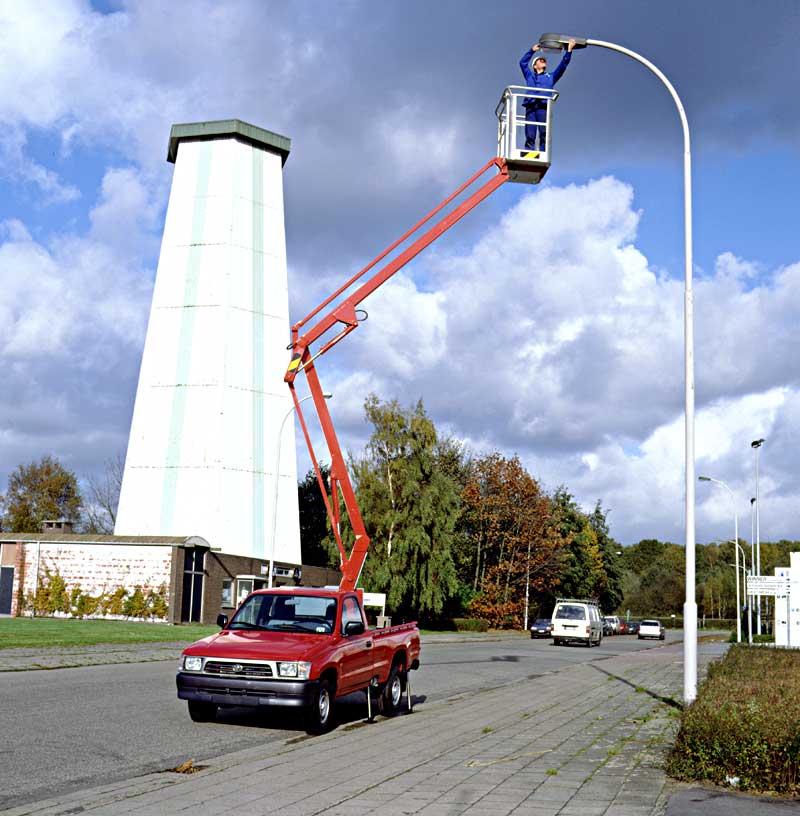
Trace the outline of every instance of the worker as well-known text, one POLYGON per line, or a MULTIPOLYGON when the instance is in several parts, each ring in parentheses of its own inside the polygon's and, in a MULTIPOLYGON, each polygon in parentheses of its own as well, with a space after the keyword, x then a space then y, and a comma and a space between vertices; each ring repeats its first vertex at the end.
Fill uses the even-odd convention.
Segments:
MULTIPOLYGON (((542 48, 540 43, 534 44, 523 56, 520 61, 520 66, 528 86, 542 92, 546 96, 551 96, 546 92, 551 90, 564 73, 571 59, 571 54, 575 44, 575 39, 570 39, 566 50, 556 69, 551 73, 546 73, 547 62, 545 57, 540 55, 534 59, 531 67, 531 60, 534 54, 542 48)), ((525 98, 522 103, 526 110, 526 121, 541 123, 533 125, 525 125, 525 149, 531 151, 536 151, 536 139, 538 134, 540 152, 546 151, 546 130, 545 125, 547 113, 547 99, 539 98, 525 98)))

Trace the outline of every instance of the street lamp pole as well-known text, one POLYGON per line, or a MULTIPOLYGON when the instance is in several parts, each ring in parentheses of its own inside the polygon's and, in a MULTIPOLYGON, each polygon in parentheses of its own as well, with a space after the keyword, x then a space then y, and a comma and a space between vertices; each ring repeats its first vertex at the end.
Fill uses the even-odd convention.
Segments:
MULTIPOLYGON (((292 415, 295 410, 294 403, 282 419, 277 439, 276 446, 277 450, 276 455, 276 461, 274 475, 275 484, 273 510, 272 533, 270 551, 268 581, 268 588, 272 588, 273 584, 274 558, 276 546, 277 526, 279 491, 279 473, 281 453, 281 446, 283 430, 287 419, 292 415)), ((313 395, 307 395, 298 401, 299 404, 311 398, 313 395)), ((329 393, 324 393, 323 395, 327 400, 333 395, 329 393)))
MULTIPOLYGON (((760 523, 759 478, 759 450, 765 439, 758 439, 751 442, 751 448, 753 448, 755 453, 755 484, 756 488, 755 505, 755 545, 756 549, 755 562, 755 574, 761 576, 760 549, 760 523)), ((761 619, 761 595, 756 596, 757 614, 757 634, 762 634, 761 619)))
MULTIPOLYGON (((743 567, 743 580, 745 584, 745 596, 747 599, 746 603, 748 616, 748 643, 752 645, 752 617, 750 613, 751 609, 751 604, 747 590, 746 581, 747 571, 745 550, 737 543, 737 548, 742 551, 743 567)), ((738 580, 738 570, 737 572, 737 582, 738 580)), ((737 597, 737 603, 738 601, 738 595, 737 597)))
POLYGON ((554 34, 543 34, 539 42, 543 48, 558 49, 566 48, 572 38, 574 49, 592 45, 616 51, 634 59, 650 70, 668 90, 676 106, 682 126, 684 141, 684 216, 685 250, 684 330, 685 408, 685 461, 686 591, 684 607, 684 699, 686 704, 693 702, 697 694, 697 610, 695 580, 695 483, 694 440, 695 429, 694 406, 694 341, 693 337, 692 240, 691 163, 690 136, 687 118, 681 100, 671 83, 657 67, 637 53, 613 43, 554 34))
POLYGON ((741 643, 740 597, 739 592, 738 532, 738 514, 736 508, 736 503, 734 494, 730 487, 720 480, 705 476, 698 476, 699 481, 707 481, 718 485, 724 488, 730 495, 734 513, 734 539, 735 547, 736 575, 736 585, 737 631, 737 643, 741 643))

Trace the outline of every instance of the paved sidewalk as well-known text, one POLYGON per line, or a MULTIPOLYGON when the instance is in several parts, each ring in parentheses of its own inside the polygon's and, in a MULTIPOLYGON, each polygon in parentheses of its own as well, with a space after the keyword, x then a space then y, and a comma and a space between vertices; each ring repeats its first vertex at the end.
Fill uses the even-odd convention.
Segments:
MULTIPOLYGON (((9 816, 56 816, 76 813, 151 816, 191 812, 207 816, 245 811, 250 816, 287 811, 295 816, 363 814, 440 816, 526 814, 533 816, 640 816, 663 813, 670 793, 684 788, 668 781, 662 772, 663 759, 677 729, 683 654, 678 644, 579 665, 494 690, 415 707, 414 715, 341 726, 335 733, 316 738, 298 737, 200 763, 206 767, 192 775, 166 772, 64 796, 61 800, 24 805, 5 812, 9 816)), ((700 671, 726 648, 722 644, 700 644, 700 671)))

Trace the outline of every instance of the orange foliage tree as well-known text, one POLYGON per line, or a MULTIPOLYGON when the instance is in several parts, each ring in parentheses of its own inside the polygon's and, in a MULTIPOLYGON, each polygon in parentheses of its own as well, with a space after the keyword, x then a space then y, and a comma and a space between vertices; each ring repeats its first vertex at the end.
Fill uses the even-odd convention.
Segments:
POLYGON ((489 620, 493 626, 521 626, 525 612, 526 586, 531 596, 551 590, 558 581, 558 571, 562 561, 560 556, 561 538, 553 533, 553 504, 539 484, 522 466, 517 456, 508 459, 495 452, 472 463, 471 471, 462 494, 463 518, 471 543, 471 565, 473 590, 477 593, 469 605, 472 614, 489 620))

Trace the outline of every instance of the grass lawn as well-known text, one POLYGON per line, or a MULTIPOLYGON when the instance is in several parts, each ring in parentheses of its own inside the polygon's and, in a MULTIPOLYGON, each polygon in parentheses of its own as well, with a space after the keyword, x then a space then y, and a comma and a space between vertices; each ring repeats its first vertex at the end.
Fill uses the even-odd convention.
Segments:
POLYGON ((183 641, 190 642, 217 631, 218 627, 211 625, 189 624, 181 626, 153 623, 101 620, 89 620, 38 618, 0 618, 0 649, 19 648, 68 647, 110 643, 114 644, 183 641))

